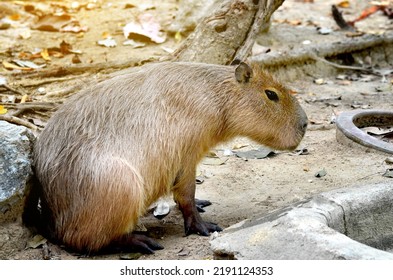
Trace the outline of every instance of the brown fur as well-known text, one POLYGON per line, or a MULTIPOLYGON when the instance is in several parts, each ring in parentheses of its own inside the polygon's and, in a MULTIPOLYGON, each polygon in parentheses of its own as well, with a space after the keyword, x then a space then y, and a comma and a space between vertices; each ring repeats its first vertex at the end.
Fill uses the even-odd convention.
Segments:
POLYGON ((193 209, 195 170, 198 163, 208 151, 219 143, 239 135, 248 137, 275 149, 293 149, 300 143, 305 131, 307 117, 294 97, 289 94, 287 89, 258 67, 253 65, 253 74, 250 80, 238 82, 235 77, 235 66, 224 66, 190 63, 156 63, 137 68, 130 74, 121 75, 93 86, 74 96, 54 114, 36 143, 34 152, 36 176, 40 183, 40 196, 43 222, 50 237, 78 251, 93 252, 101 249, 134 229, 138 219, 153 202, 172 191, 189 224, 198 223, 202 221, 193 209), (280 98, 278 102, 271 101, 265 94, 265 89, 274 90, 280 98))

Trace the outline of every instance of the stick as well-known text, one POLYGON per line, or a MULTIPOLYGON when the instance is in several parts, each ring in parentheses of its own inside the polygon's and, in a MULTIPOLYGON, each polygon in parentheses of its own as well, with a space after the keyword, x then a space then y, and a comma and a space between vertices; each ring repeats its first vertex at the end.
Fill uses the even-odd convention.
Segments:
POLYGON ((74 75, 88 72, 92 72, 96 73, 103 70, 114 69, 122 69, 136 66, 148 62, 157 60, 159 58, 151 58, 144 60, 134 58, 124 62, 103 62, 92 64, 87 64, 71 66, 60 66, 48 69, 38 69, 32 73, 11 73, 11 75, 17 77, 22 76, 26 78, 34 78, 38 77, 42 78, 55 77, 62 77, 73 74, 74 75))
POLYGON ((31 122, 26 121, 14 116, 2 115, 0 115, 0 120, 9 121, 7 122, 13 123, 15 124, 24 126, 35 131, 39 130, 38 129, 38 127, 33 124, 29 123, 31 122))
POLYGON ((355 31, 354 27, 347 23, 343 17, 341 12, 339 11, 335 5, 332 5, 332 14, 333 18, 337 24, 342 30, 355 31))
POLYGON ((26 83, 20 84, 21 86, 26 87, 36 87, 56 82, 69 81, 69 80, 80 79, 83 74, 77 77, 72 76, 68 77, 61 77, 49 78, 45 80, 36 80, 30 81, 26 83))
MULTIPOLYGON (((313 58, 314 59, 318 61, 320 61, 337 68, 340 69, 353 70, 357 71, 361 71, 373 74, 379 76, 385 76, 379 70, 371 68, 367 68, 354 66, 342 65, 335 63, 329 61, 323 58, 319 57, 315 55, 313 58)), ((386 75, 390 74, 393 70, 392 69, 390 73, 387 72, 385 75, 386 75)))
POLYGON ((18 116, 29 110, 36 111, 48 111, 52 110, 56 107, 55 105, 51 106, 38 104, 32 105, 31 106, 28 102, 27 105, 28 106, 22 106, 16 111, 11 114, 13 116, 18 116))
POLYGON ((1 105, 18 109, 26 108, 26 107, 30 109, 45 110, 49 110, 57 106, 57 103, 49 102, 37 102, 19 103, 12 103, 0 102, 0 106, 1 105))
POLYGON ((0 87, 3 87, 10 91, 22 96, 25 95, 26 95, 26 94, 11 87, 5 84, 1 84, 0 87))

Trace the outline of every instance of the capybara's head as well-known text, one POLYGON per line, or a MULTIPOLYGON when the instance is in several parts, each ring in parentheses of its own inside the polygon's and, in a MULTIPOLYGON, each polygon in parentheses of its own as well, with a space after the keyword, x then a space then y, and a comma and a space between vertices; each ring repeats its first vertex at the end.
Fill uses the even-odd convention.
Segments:
POLYGON ((240 101, 233 105, 234 114, 230 114, 234 119, 231 120, 232 124, 238 132, 266 146, 279 150, 293 150, 298 146, 306 131, 308 120, 306 114, 295 97, 290 92, 285 86, 280 83, 269 74, 261 69, 260 66, 254 64, 250 67, 248 64, 241 62, 235 69, 235 85, 237 93, 240 97, 240 101), (260 120, 256 123, 254 120, 260 120))

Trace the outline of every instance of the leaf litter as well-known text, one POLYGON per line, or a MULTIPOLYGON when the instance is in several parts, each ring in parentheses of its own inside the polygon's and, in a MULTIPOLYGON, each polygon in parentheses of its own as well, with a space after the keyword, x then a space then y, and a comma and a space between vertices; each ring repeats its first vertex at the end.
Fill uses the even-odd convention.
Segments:
POLYGON ((143 13, 138 16, 137 19, 126 24, 123 29, 123 34, 126 39, 131 39, 137 41, 151 41, 159 44, 166 41, 166 34, 162 30, 161 26, 154 16, 150 13, 143 13))

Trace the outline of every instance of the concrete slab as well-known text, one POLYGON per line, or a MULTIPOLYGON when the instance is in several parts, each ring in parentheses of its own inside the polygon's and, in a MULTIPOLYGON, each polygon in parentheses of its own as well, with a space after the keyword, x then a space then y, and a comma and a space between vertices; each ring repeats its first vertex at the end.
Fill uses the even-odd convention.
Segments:
POLYGON ((216 259, 294 259, 311 260, 320 259, 393 259, 393 254, 388 252, 393 246, 393 184, 379 183, 381 184, 349 187, 319 194, 311 199, 274 212, 264 217, 244 221, 213 235, 210 242, 216 259))

